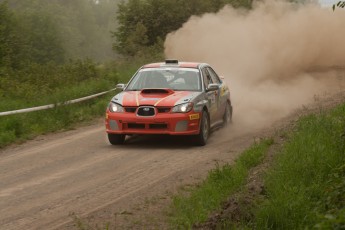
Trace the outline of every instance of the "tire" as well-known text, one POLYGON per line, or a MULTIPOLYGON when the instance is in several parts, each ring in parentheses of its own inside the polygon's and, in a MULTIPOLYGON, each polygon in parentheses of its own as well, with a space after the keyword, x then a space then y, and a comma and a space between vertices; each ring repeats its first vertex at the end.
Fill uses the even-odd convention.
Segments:
POLYGON ((201 121, 200 127, 200 131, 198 135, 195 136, 195 141, 196 145, 201 146, 207 145, 206 144, 210 134, 210 129, 209 116, 207 112, 205 111, 203 111, 201 121))
POLYGON ((113 145, 120 145, 124 144, 125 138, 126 135, 122 134, 112 134, 108 133, 108 138, 109 142, 113 145))
POLYGON ((232 106, 228 103, 227 103, 223 117, 223 124, 224 126, 228 126, 231 122, 232 124, 232 106))

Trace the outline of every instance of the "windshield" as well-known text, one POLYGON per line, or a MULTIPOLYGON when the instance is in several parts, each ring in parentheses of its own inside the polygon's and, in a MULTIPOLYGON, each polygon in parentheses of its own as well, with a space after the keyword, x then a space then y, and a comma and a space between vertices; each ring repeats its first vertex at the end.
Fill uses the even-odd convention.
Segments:
POLYGON ((201 83, 199 71, 198 69, 186 68, 147 68, 145 69, 141 69, 132 79, 127 86, 126 90, 141 90, 145 88, 168 88, 172 89, 176 91, 201 91, 201 83))

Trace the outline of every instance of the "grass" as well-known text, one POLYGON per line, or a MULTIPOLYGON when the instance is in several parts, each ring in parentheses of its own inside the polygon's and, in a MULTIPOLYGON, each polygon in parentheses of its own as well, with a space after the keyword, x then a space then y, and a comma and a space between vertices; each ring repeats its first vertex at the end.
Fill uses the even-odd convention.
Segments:
POLYGON ((345 223, 345 107, 345 103, 328 113, 324 112, 317 114, 307 116, 299 120, 296 131, 291 134, 288 141, 284 146, 281 152, 277 157, 274 167, 269 171, 265 179, 265 188, 268 196, 253 211, 255 218, 251 221, 243 224, 238 228, 275 229, 309 229, 313 228, 326 229, 345 229, 345 223))
MULTIPOLYGON (((73 128, 76 125, 81 122, 89 121, 104 114, 106 107, 114 92, 101 96, 101 97, 86 101, 81 103, 57 107, 53 109, 39 111, 28 113, 11 115, 2 117, 0 117, 0 148, 4 147, 12 143, 34 138, 36 136, 43 134, 60 130, 73 128)), ((43 95, 37 96, 37 99, 24 98, 22 99, 17 98, 2 100, 0 103, 0 111, 5 111, 26 108, 48 104, 52 104, 86 96, 109 89, 109 83, 105 80, 87 80, 78 85, 68 86, 56 89, 55 92, 49 95, 43 95)))
POLYGON ((56 89, 52 92, 48 94, 42 94, 39 92, 35 92, 38 94, 28 97, 22 97, 20 98, 16 97, 12 98, 8 98, 0 101, 0 111, 8 111, 27 108, 56 103, 63 102, 73 99, 79 98, 97 93, 108 90, 116 86, 109 87, 110 81, 103 79, 89 79, 78 84, 65 86, 56 89))
POLYGON ((240 157, 236 160, 235 164, 231 165, 227 164, 221 167, 217 165, 216 169, 212 170, 204 182, 197 187, 191 189, 189 196, 179 195, 173 198, 173 203, 171 209, 170 225, 175 229, 189 229, 196 223, 202 222, 206 220, 211 212, 220 208, 222 202, 226 200, 226 198, 240 188, 245 183, 249 170, 262 162, 269 147, 274 142, 271 140, 266 140, 255 144, 246 151, 242 153, 240 157))
MULTIPOLYGON (((111 65, 96 66, 89 61, 73 63, 64 67, 60 67, 52 66, 52 68, 35 66, 28 69, 29 77, 24 73, 18 72, 22 76, 11 79, 10 77, 2 79, 3 84, 1 89, 2 94, 0 102, 0 111, 8 111, 33 107, 49 104, 53 104, 87 96, 115 88, 116 84, 120 81, 126 83, 136 70, 140 64, 126 63, 111 65), (34 70, 37 71, 37 75, 33 74, 34 70)), ((73 128, 80 123, 89 121, 95 118, 103 116, 107 105, 116 92, 111 92, 100 97, 80 103, 58 107, 54 109, 45 110, 22 114, 18 114, 0 117, 0 148, 16 142, 21 142, 35 137, 39 135, 60 130, 64 130, 73 128)))
POLYGON ((65 129, 71 129, 78 123, 91 120, 96 117, 99 117, 103 115, 107 104, 109 100, 109 95, 99 99, 95 99, 78 104, 63 106, 48 110, 22 114, 18 114, 4 117, 0 117, 0 147, 3 147, 9 144, 22 141, 33 138, 38 135, 65 129))

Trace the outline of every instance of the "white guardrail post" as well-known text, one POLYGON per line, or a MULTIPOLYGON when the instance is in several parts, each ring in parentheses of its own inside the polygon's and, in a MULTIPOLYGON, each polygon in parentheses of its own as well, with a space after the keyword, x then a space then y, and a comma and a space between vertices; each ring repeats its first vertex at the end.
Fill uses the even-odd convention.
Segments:
POLYGON ((88 100, 95 98, 116 90, 116 88, 108 91, 106 91, 92 95, 76 99, 70 100, 65 102, 54 104, 45 105, 36 107, 28 108, 17 110, 2 112, 0 112, 0 116, 4 116, 22 113, 35 112, 33 111, 45 110, 53 108, 60 106, 72 104, 88 100))

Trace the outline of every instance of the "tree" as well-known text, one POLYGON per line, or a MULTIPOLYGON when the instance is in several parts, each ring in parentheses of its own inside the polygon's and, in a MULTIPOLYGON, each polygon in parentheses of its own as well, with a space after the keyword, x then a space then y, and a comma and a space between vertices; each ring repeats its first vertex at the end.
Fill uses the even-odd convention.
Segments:
POLYGON ((13 14, 9 9, 6 2, 0 3, 0 67, 6 67, 15 68, 19 66, 20 58, 22 51, 22 43, 18 35, 17 28, 17 23, 16 19, 13 14))
POLYGON ((41 64, 45 64, 49 62, 54 62, 58 64, 64 63, 64 51, 61 37, 57 25, 54 21, 51 16, 43 12, 29 12, 21 15, 21 23, 20 25, 22 36, 25 36, 26 44, 26 49, 25 49, 27 61, 36 63, 41 64))
POLYGON ((250 7, 252 0, 169 0, 130 0, 126 1, 122 1, 118 6, 117 18, 119 25, 117 30, 112 34, 115 39, 113 48, 123 55, 133 56, 142 49, 146 47, 156 46, 158 42, 164 40, 167 34, 179 28, 193 15, 200 15, 207 12, 216 12, 226 4, 231 4, 240 7, 250 7))
MULTIPOLYGON (((50 39, 55 44, 60 43, 61 47, 63 54, 63 58, 58 58, 57 48, 52 50, 53 60, 58 62, 70 59, 81 59, 90 58, 99 61, 109 60, 114 58, 114 53, 112 49, 112 43, 111 31, 115 29, 116 24, 114 17, 117 7, 117 3, 121 0, 55 0, 27 0, 23 1, 17 0, 7 0, 9 7, 16 16, 23 18, 20 23, 23 22, 22 27, 29 36, 30 32, 26 28, 34 27, 36 36, 35 42, 40 40, 39 33, 42 33, 41 41, 50 39), (37 27, 48 28, 47 34, 44 30, 39 31, 37 27), (31 23, 34 21, 39 22, 36 26, 31 23), (55 39, 51 34, 56 33, 55 39)), ((43 55, 44 51, 35 53, 37 55, 43 55)), ((45 42, 41 45, 50 45, 45 42)), ((32 44, 37 46, 39 44, 32 44)))

